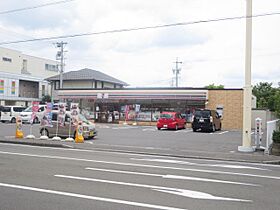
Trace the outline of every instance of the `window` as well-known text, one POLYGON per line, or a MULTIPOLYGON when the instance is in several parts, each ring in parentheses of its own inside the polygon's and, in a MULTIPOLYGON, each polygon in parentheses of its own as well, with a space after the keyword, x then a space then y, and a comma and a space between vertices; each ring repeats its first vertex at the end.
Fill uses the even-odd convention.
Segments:
POLYGON ((56 65, 49 64, 45 64, 45 70, 52 71, 58 71, 58 66, 56 65))
POLYGON ((45 88, 45 85, 42 85, 42 96, 45 96, 45 90, 46 92, 45 88))
POLYGON ((14 112, 21 112, 26 109, 24 108, 26 107, 13 107, 14 112))
POLYGON ((12 62, 12 59, 11 58, 3 57, 2 56, 2 60, 8 62, 12 62))

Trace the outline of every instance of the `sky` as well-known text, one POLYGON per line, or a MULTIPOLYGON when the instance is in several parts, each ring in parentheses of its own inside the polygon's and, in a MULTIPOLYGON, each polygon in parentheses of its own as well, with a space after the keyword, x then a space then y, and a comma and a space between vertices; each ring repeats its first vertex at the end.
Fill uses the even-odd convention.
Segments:
MULTIPOLYGON (((179 77, 179 87, 203 87, 210 84, 223 85, 227 88, 240 88, 244 87, 245 63, 245 41, 246 23, 245 19, 232 20, 203 23, 151 29, 117 33, 111 33, 88 36, 12 44, 0 46, 21 51, 22 53, 55 60, 56 50, 54 43, 60 41, 67 42, 66 64, 65 71, 71 71, 89 68, 97 70, 114 77, 127 83, 132 87, 167 87, 176 86, 173 71, 176 59, 183 63, 178 65, 181 70, 179 77)), ((61 4, 52 5, 35 9, 22 11, 6 14, 1 14, 2 11, 10 10, 53 2, 59 0, 0 0, 0 36, 1 42, 46 37, 133 28, 221 18, 246 16, 246 0, 105 0, 76 0, 61 4)), ((254 85, 260 82, 272 82, 276 87, 280 81, 280 29, 279 25, 280 15, 273 15, 253 18, 252 47, 252 84, 254 85)), ((253 15, 280 12, 280 0, 253 0, 253 15)))

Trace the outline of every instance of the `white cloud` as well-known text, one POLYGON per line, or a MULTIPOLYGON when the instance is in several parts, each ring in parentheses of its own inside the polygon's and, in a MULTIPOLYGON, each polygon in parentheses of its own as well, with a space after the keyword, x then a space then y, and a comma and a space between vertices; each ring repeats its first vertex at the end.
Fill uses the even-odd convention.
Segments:
MULTIPOLYGON (((169 86, 172 76, 172 70, 176 57, 183 61, 179 85, 184 86, 189 86, 201 87, 212 83, 225 85, 227 87, 242 87, 244 82, 245 42, 245 19, 241 20, 224 21, 157 29, 118 33, 114 33, 64 39, 68 44, 67 62, 66 70, 75 70, 87 67, 102 71, 134 86, 150 85, 155 86, 169 86)), ((246 1, 242 0, 155 0, 151 1, 135 0, 106 0, 78 0, 71 3, 47 7, 6 16, 2 15, 0 22, 1 40, 25 39, 29 37, 40 37, 89 32, 96 32, 126 28, 131 28, 192 21, 245 15, 246 1), (25 14, 29 17, 22 18, 25 14)), ((279 64, 278 59, 280 43, 280 31, 277 26, 280 16, 271 16, 254 18, 253 25, 253 48, 252 71, 252 82, 268 81, 277 84, 279 76, 279 64)), ((56 40, 45 42, 36 42, 4 46, 22 50, 26 53, 54 59, 56 50, 52 44, 56 40)), ((276 0, 253 0, 253 13, 257 14, 269 12, 280 12, 280 2, 276 0)), ((3 5, 3 10, 27 6, 22 1, 14 0, 3 5)), ((35 5, 34 1, 27 1, 29 5, 35 5)), ((48 1, 36 1, 36 4, 44 3, 48 1)))

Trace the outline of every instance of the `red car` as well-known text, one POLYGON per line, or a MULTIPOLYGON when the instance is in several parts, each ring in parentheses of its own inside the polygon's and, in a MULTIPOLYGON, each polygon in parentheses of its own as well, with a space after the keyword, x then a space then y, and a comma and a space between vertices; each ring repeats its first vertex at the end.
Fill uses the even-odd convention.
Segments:
POLYGON ((176 112, 162 112, 158 121, 157 122, 157 129, 160 130, 161 128, 174 129, 176 130, 180 128, 185 129, 186 127, 186 120, 182 117, 180 113, 176 112))

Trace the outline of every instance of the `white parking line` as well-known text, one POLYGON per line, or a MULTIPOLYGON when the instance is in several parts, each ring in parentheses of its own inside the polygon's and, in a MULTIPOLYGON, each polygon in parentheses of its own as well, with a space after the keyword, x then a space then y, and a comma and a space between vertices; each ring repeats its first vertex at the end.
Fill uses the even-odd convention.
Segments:
POLYGON ((59 195, 71 197, 80 198, 84 199, 101 201, 113 203, 123 204, 125 205, 136 206, 140 207, 157 209, 168 210, 187 210, 185 209, 156 205, 143 203, 130 201, 114 199, 110 198, 99 197, 81 194, 53 190, 38 188, 26 186, 9 184, 4 183, 0 183, 0 187, 4 187, 32 191, 44 193, 59 195))
POLYGON ((228 131, 225 131, 218 133, 220 135, 230 132, 228 131))

